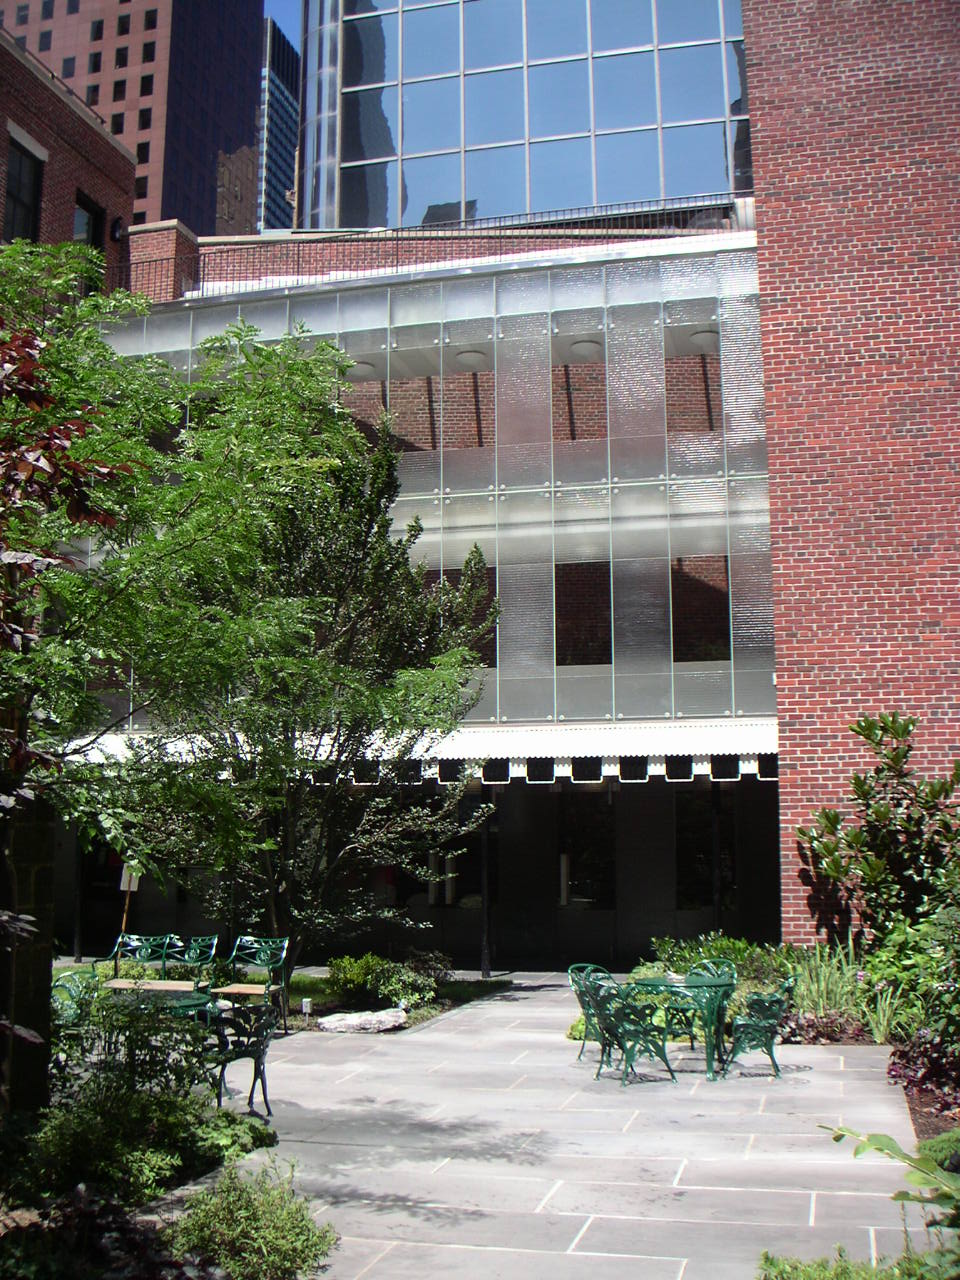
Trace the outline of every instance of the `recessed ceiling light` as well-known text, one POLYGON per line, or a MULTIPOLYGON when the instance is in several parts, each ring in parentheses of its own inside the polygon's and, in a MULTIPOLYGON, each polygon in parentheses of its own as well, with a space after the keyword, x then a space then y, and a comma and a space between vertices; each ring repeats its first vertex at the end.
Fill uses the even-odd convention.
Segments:
POLYGON ((715 329, 703 329, 692 332, 689 336, 689 342, 695 351, 702 354, 709 354, 716 353, 719 349, 719 332, 715 329))
POLYGON ((356 360, 347 372, 348 379, 355 381, 359 381, 368 380, 376 371, 375 365, 370 362, 361 360, 356 360))
POLYGON ((488 367, 488 358, 486 353, 480 350, 467 349, 456 353, 455 358, 458 364, 467 369, 475 371, 483 370, 488 367))
POLYGON ((600 341, 593 339, 579 339, 570 344, 570 354, 582 361, 592 361, 597 359, 603 351, 603 345, 600 341))

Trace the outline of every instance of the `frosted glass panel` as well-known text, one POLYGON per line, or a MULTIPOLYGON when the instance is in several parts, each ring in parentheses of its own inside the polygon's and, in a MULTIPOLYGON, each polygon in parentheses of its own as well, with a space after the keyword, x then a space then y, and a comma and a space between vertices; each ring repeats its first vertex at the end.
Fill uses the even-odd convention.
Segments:
POLYGON ((606 297, 608 306, 658 302, 661 298, 661 283, 659 267, 657 261, 641 261, 608 265, 605 269, 606 297))
MULTIPOLYGON (((142 351, 147 353, 181 351, 186 352, 190 346, 190 311, 180 311, 169 314, 157 313, 146 318, 145 335, 142 328, 143 324, 142 320, 136 322, 139 331, 133 341, 138 344, 134 347, 123 350, 122 354, 137 354, 142 351), (142 347, 137 340, 142 339, 142 347)), ((114 342, 115 349, 120 350, 114 342)))
POLYGON ((216 335, 221 335, 227 326, 237 322, 239 312, 236 304, 225 306, 196 308, 193 312, 193 325, 192 340, 194 347, 205 338, 216 335))
POLYGON ((660 264, 662 295, 664 300, 692 297, 715 297, 717 293, 717 276, 715 255, 700 257, 688 257, 664 260, 660 264))
POLYGON ((726 492, 722 479, 697 483, 672 484, 669 489, 670 533, 670 549, 672 557, 702 555, 725 554, 727 549, 726 508, 726 492))
POLYGON ((545 719, 554 715, 554 626, 553 567, 551 562, 503 565, 502 560, 498 572, 498 592, 501 608, 498 643, 500 682, 500 716, 511 719, 545 719))
POLYGON ((732 698, 731 665, 728 661, 699 665, 677 663, 674 669, 674 702, 676 715, 716 715, 730 712, 732 698))
POLYGON ((670 663, 669 562, 664 559, 615 560, 613 566, 614 687, 616 717, 660 716, 672 710, 670 663))
POLYGON ((488 722, 497 718, 497 673, 495 668, 479 668, 476 673, 468 688, 471 693, 479 687, 479 700, 468 712, 465 717, 466 722, 488 722))
POLYGON ((388 321, 388 290, 365 290, 344 292, 340 296, 340 331, 368 329, 386 325, 388 321))
POLYGON ((612 668, 608 665, 604 667, 564 667, 557 671, 557 700, 558 720, 595 720, 612 718, 612 701, 613 695, 612 668))
POLYGON ((607 344, 609 429, 613 478, 622 480, 661 477, 666 474, 665 396, 662 328, 659 305, 613 307, 608 310, 607 344))
POLYGON ((441 358, 443 382, 442 435, 442 487, 446 493, 492 490, 495 480, 496 432, 493 321, 487 318, 450 321, 444 325, 441 358))
POLYGON ((441 312, 441 286, 436 284, 405 287, 396 287, 391 290, 391 324, 395 326, 417 325, 439 321, 441 312))
POLYGON ((119 355, 135 355, 143 353, 144 347, 144 329, 150 318, 135 317, 117 327, 105 326, 102 333, 104 339, 119 355))
POLYGON ((731 472, 750 472, 765 471, 767 466, 758 299, 754 297, 724 298, 720 304, 720 314, 723 384, 723 395, 728 466, 731 472))
POLYGON ((538 314, 501 320, 498 325, 497 360, 497 480, 499 487, 531 486, 549 482, 551 475, 551 413, 549 332, 546 315, 538 314))
POLYGON ((541 271, 498 276, 496 282, 497 314, 502 315, 522 315, 528 313, 547 310, 550 304, 549 283, 549 272, 541 271))
POLYGON ((442 293, 443 317, 447 320, 467 319, 477 317, 492 316, 494 303, 494 283, 491 279, 466 279, 443 282, 442 293))
POLYGON ((768 485, 766 477, 749 477, 729 481, 728 489, 731 553, 735 554, 749 552, 770 552, 770 542, 768 485))
POLYGON ((604 293, 603 268, 597 267, 581 269, 563 269, 555 270, 550 273, 551 305, 555 311, 568 309, 603 305, 604 293))
POLYGON ((637 557, 668 557, 668 507, 666 486, 657 484, 614 486, 611 492, 612 523, 611 530, 613 559, 631 559, 637 557))
POLYGON ((671 478, 716 475, 724 470, 723 414, 716 298, 691 298, 664 303, 666 412, 668 465, 671 478))
POLYGON ((403 536, 410 523, 416 518, 420 519, 423 530, 410 552, 412 563, 423 563, 430 569, 439 571, 441 567, 441 506, 439 498, 427 496, 419 499, 398 498, 390 512, 394 533, 398 538, 403 536))
POLYGON ((241 302, 240 307, 241 318, 245 323, 253 325, 259 330, 260 336, 263 340, 275 339, 287 334, 287 298, 279 298, 267 302, 253 303, 241 302))
POLYGON ((496 565, 496 501, 493 495, 445 498, 442 505, 443 549, 444 568, 461 567, 474 544, 478 545, 483 553, 488 565, 496 565))
POLYGON ((603 312, 599 307, 552 313, 552 429, 554 449, 554 477, 559 484, 582 484, 606 482, 608 473, 605 337, 603 312))
POLYGON ((309 332, 323 334, 334 334, 338 332, 339 323, 338 306, 338 295, 334 294, 290 298, 290 322, 291 332, 295 331, 298 325, 303 325, 309 332))
POLYGON ((731 592, 736 712, 746 714, 775 710, 775 693, 770 676, 774 669, 771 560, 768 554, 756 553, 731 556, 731 592))
POLYGON ((501 494, 497 500, 498 524, 498 561, 500 566, 534 563, 553 563, 553 545, 552 502, 549 490, 535 490, 501 494))
POLYGON ((610 557, 610 514, 609 495, 606 489, 566 489, 557 491, 554 502, 554 534, 555 556, 557 563, 608 562, 610 557))

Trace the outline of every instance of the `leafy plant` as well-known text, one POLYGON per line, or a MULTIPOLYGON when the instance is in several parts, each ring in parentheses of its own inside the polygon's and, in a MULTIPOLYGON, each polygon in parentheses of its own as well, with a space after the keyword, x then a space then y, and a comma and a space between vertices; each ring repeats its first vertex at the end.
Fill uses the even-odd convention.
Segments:
POLYGON ((737 970, 738 978, 773 985, 780 981, 789 974, 794 952, 792 948, 752 942, 745 939, 731 937, 716 931, 692 939, 654 938, 652 944, 655 958, 671 970, 684 972, 699 960, 712 958, 732 961, 737 970))
POLYGON ((937 1260, 936 1255, 907 1254, 876 1269, 871 1262, 851 1260, 842 1248, 838 1248, 835 1259, 822 1258, 812 1261, 774 1256, 765 1251, 762 1255, 756 1280, 952 1280, 952 1274, 946 1268, 947 1264, 937 1260))
POLYGON ((921 1029, 908 1042, 893 1049, 888 1064, 888 1077, 911 1091, 928 1090, 939 1094, 943 1110, 960 1105, 960 1046, 927 1029, 921 1029))
POLYGON ((186 1212, 169 1228, 164 1237, 175 1256, 182 1258, 194 1256, 203 1261, 216 1263, 233 1280, 294 1280, 300 1272, 316 1269, 336 1242, 336 1234, 329 1224, 319 1228, 312 1220, 307 1203, 294 1193, 292 1169, 283 1176, 274 1169, 262 1168, 254 1178, 242 1177, 234 1164, 225 1170, 214 1189, 198 1193, 190 1199, 186 1212))
POLYGON ((960 1128, 956 1128, 923 1141, 918 1144, 919 1153, 932 1159, 941 1167, 953 1173, 960 1173, 960 1128))
POLYGON ((436 996, 437 983, 430 975, 417 972, 402 964, 388 960, 369 952, 358 958, 347 956, 330 959, 328 969, 328 984, 331 994, 344 1004, 357 1007, 375 1007, 390 1006, 411 1007, 428 1003, 436 996))
POLYGON ((831 1014, 855 1016, 859 1006, 858 986, 862 981, 862 971, 851 936, 845 948, 835 947, 819 943, 806 950, 798 950, 793 960, 792 967, 795 984, 793 1002, 797 1011, 821 1017, 831 1014))

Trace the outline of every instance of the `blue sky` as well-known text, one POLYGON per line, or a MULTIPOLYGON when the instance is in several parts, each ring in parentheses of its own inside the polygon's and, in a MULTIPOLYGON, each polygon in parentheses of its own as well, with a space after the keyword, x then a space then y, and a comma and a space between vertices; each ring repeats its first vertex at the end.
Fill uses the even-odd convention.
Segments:
POLYGON ((300 46, 301 24, 301 0, 265 0, 264 11, 266 17, 272 17, 277 23, 294 46, 299 50, 300 46))

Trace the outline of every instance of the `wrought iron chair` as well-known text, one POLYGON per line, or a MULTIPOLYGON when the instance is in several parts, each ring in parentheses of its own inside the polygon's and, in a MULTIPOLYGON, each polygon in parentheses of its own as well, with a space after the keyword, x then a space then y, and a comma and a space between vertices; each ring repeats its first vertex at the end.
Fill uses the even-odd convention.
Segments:
POLYGON ((587 995, 585 983, 588 975, 594 975, 608 978, 611 976, 605 968, 587 963, 577 963, 568 968, 568 980, 580 1006, 584 1024, 584 1032, 578 1057, 578 1062, 582 1056, 587 1040, 600 1042, 601 1037, 596 1022, 592 1006, 587 995))
POLYGON ((279 1018, 278 1011, 272 1004, 237 1006, 228 1013, 222 1013, 212 1019, 210 1025, 216 1044, 209 1050, 208 1058, 212 1066, 219 1068, 217 1087, 217 1106, 221 1107, 224 1088, 231 1096, 225 1080, 226 1067, 232 1062, 247 1058, 253 1061, 253 1077, 248 1098, 248 1108, 252 1110, 256 1085, 259 1081, 267 1115, 273 1115, 268 1098, 265 1068, 266 1055, 279 1018))
POLYGON ((774 1053, 774 1043, 780 1023, 787 1011, 796 980, 791 977, 784 981, 776 991, 768 993, 755 993, 747 997, 745 1012, 733 1019, 731 1047, 723 1068, 725 1075, 738 1055, 751 1049, 761 1050, 769 1056, 775 1078, 781 1075, 774 1053))
POLYGON ((613 1047, 618 1049, 622 1056, 621 1085, 625 1085, 628 1072, 634 1072, 637 1058, 644 1057, 660 1060, 667 1068, 673 1081, 677 1079, 667 1054, 667 1028, 664 1023, 656 1021, 658 1010, 654 1003, 640 1003, 630 999, 628 993, 610 978, 600 978, 590 973, 586 980, 586 988, 601 1039, 601 1058, 594 1078, 598 1078, 603 1067, 611 1063, 613 1047))

